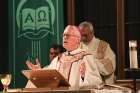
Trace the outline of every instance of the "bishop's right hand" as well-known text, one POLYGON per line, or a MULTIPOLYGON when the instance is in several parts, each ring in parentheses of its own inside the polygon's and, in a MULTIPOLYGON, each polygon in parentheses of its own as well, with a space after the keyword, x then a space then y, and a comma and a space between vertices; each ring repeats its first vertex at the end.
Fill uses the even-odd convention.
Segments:
POLYGON ((38 58, 36 58, 35 63, 37 64, 33 64, 31 61, 27 60, 26 63, 27 67, 32 70, 42 69, 41 68, 41 66, 38 58))

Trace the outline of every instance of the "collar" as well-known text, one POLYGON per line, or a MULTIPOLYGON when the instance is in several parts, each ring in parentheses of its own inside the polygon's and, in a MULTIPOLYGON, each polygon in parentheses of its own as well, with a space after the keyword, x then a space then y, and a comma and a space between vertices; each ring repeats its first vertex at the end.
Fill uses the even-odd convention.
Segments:
POLYGON ((77 48, 77 49, 70 52, 66 51, 65 54, 68 55, 74 55, 82 52, 83 51, 79 48, 77 48))

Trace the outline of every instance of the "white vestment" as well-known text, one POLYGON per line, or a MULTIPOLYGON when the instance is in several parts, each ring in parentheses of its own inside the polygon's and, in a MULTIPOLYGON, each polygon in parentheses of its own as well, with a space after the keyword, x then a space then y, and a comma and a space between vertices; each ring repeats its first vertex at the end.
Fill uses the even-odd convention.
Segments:
POLYGON ((114 74, 116 66, 116 57, 114 53, 107 42, 104 41, 94 37, 91 41, 90 43, 86 44, 82 42, 81 41, 80 48, 81 49, 83 49, 87 51, 92 53, 94 58, 98 59, 96 61, 99 71, 102 76, 102 80, 103 79, 105 83, 110 84, 114 83, 114 74))
POLYGON ((43 68, 46 69, 55 69, 57 70, 67 79, 71 86, 70 89, 73 89, 86 88, 98 86, 101 84, 102 84, 102 79, 99 73, 98 68, 92 55, 88 54, 87 55, 85 51, 84 53, 81 49, 76 49, 78 50, 75 50, 71 52, 70 51, 70 55, 68 52, 63 53, 60 59, 58 61, 58 57, 54 58, 54 59, 51 63, 47 68, 43 68), (85 72, 84 76, 84 80, 82 80, 80 71, 79 69, 82 63, 84 63, 86 69, 85 72))

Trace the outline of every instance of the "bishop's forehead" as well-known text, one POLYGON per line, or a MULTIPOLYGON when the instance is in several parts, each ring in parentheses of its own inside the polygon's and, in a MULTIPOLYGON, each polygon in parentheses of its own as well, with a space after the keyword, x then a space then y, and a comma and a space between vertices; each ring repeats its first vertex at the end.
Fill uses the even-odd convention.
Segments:
POLYGON ((74 34, 80 36, 81 36, 80 32, 78 27, 73 25, 69 25, 65 28, 64 33, 69 33, 74 34))

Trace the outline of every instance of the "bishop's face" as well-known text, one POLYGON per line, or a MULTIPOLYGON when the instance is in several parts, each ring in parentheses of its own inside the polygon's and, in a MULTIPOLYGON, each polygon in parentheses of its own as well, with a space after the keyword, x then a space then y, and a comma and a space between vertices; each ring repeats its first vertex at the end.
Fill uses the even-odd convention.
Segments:
POLYGON ((63 34, 63 47, 68 51, 72 51, 78 48, 80 41, 79 37, 76 35, 75 30, 70 28, 66 28, 63 34))

